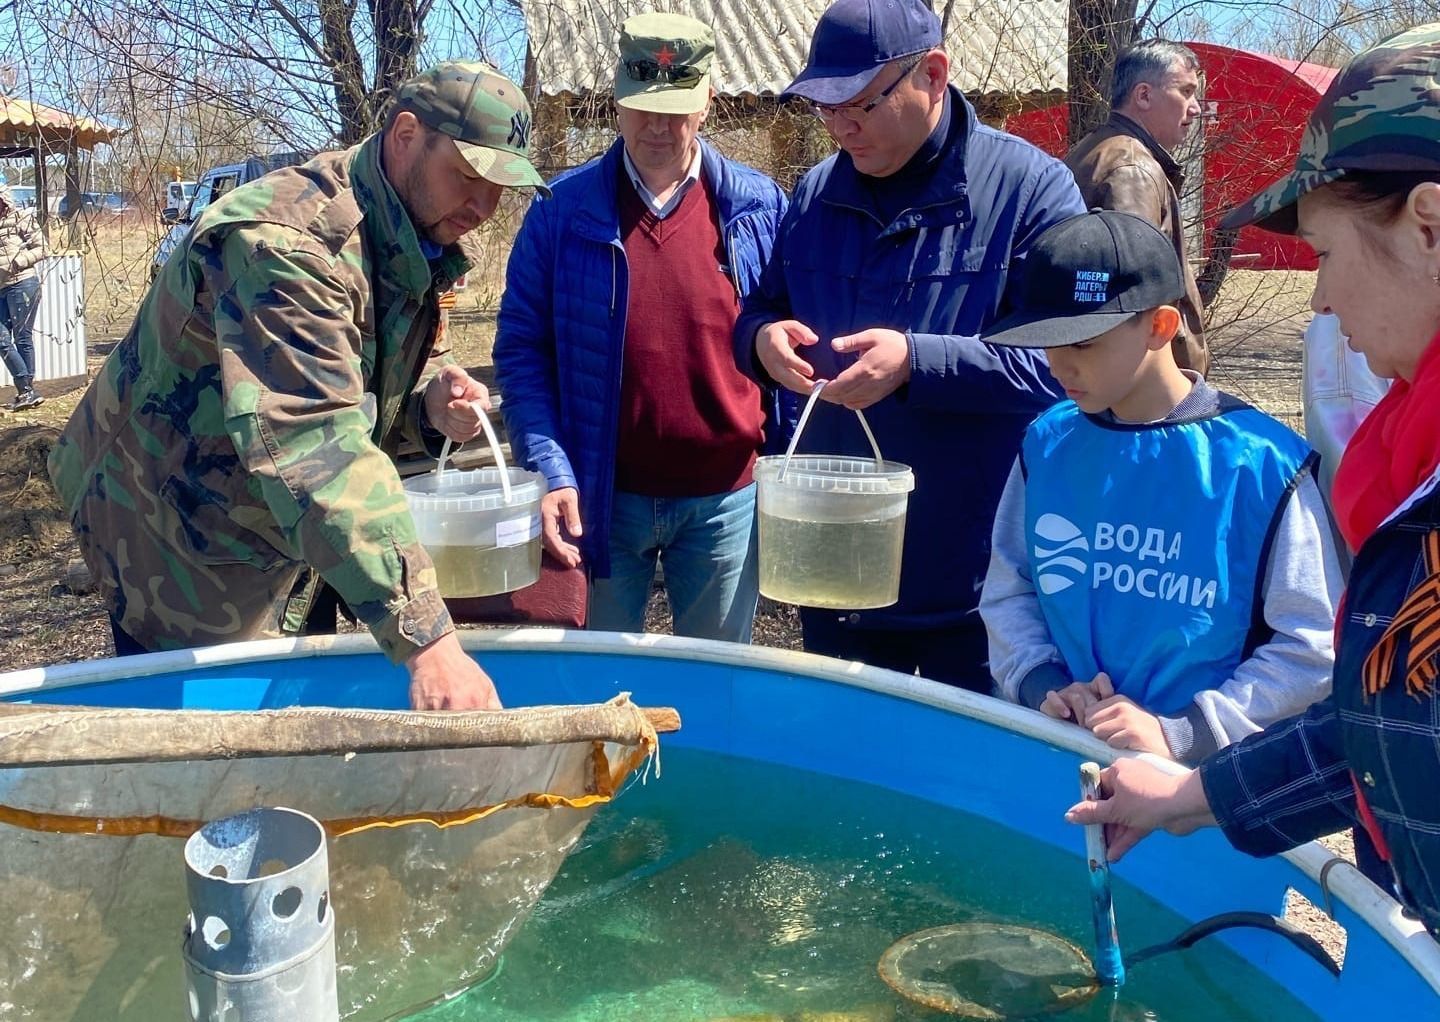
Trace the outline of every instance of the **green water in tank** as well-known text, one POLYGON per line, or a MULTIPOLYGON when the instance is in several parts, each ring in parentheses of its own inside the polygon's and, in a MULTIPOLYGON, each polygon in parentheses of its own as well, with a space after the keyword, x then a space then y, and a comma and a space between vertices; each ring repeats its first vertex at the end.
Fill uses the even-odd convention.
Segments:
MULTIPOLYGON (((959 922, 988 921, 1037 927, 1089 951, 1092 941, 1087 882, 1079 829, 1072 855, 988 821, 888 790, 797 770, 685 749, 665 750, 662 781, 632 788, 600 812, 489 981, 417 1017, 425 1022, 716 1022, 875 1022, 946 1017, 907 1001, 880 980, 875 966, 889 945, 912 931, 959 922)), ((1154 1020, 1161 1022, 1310 1022, 1313 1014, 1224 946, 1212 940, 1137 966, 1120 992, 1105 991, 1076 1008, 1044 1017, 1075 1022, 1154 1020)), ((1170 939, 1186 927, 1182 919, 1116 878, 1115 903, 1123 946, 1136 949, 1170 939)))

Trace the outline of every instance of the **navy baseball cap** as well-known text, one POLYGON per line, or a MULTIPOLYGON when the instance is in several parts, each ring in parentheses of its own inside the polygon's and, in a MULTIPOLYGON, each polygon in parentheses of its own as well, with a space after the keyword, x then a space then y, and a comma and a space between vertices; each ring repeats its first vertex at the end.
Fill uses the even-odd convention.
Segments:
POLYGON ((1028 348, 1055 348, 1087 341, 1129 320, 1135 314, 1178 302, 1186 290, 1177 256, 1170 239, 1148 221, 1134 214, 1095 209, 1051 226, 1037 238, 1025 258, 1018 290, 1017 312, 994 324, 981 339, 995 345, 1028 348))
POLYGON ((888 62, 934 49, 942 44, 941 23, 937 15, 919 0, 836 0, 824 11, 813 34, 807 64, 784 92, 785 96, 798 96, 826 105, 840 104, 860 94, 888 62))

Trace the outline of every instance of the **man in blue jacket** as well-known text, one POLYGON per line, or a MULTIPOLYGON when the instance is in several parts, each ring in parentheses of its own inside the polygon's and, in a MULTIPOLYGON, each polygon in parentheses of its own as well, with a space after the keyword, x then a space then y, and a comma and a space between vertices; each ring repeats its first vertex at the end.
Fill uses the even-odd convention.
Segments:
POLYGON ((1006 284, 1044 228, 1085 210, 1070 171, 1026 142, 982 125, 960 91, 950 86, 938 17, 918 0, 836 0, 819 20, 806 66, 786 92, 808 100, 842 150, 807 173, 797 185, 761 284, 747 299, 735 332, 739 368, 805 395, 821 378, 830 380, 802 440, 803 450, 867 456, 870 449, 852 409, 864 409, 884 455, 914 469, 898 604, 881 610, 842 612, 801 608, 806 648, 988 692, 985 630, 976 610, 988 560, 990 530, 999 496, 1026 424, 1060 396, 1042 353, 985 346, 976 335, 1007 311, 1006 284))
POLYGON ((752 464, 767 435, 774 441, 780 397, 735 369, 731 340, 740 302, 757 281, 786 205, 782 191, 763 174, 721 157, 697 136, 709 110, 713 31, 692 17, 657 13, 633 16, 623 24, 615 89, 620 136, 605 155, 552 181, 553 198, 532 204, 511 253, 493 353, 506 423, 518 457, 547 477, 541 516, 545 549, 567 566, 587 564, 591 575, 590 628, 640 632, 657 561, 662 561, 677 634, 749 642, 758 589, 752 464))

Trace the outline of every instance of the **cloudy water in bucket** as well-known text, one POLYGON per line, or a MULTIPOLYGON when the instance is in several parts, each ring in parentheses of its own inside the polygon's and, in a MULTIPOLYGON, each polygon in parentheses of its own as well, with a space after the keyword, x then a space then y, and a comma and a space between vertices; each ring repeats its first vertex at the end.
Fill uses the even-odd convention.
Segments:
POLYGON ((534 582, 540 570, 541 548, 538 543, 527 543, 517 546, 488 547, 474 546, 427 546, 426 549, 435 565, 439 591, 449 597, 476 597, 510 592, 534 582))
POLYGON ((899 572, 905 525, 905 507, 902 502, 897 513, 869 520, 849 522, 826 522, 785 517, 759 512, 760 541, 767 555, 760 559, 760 591, 767 597, 782 602, 820 608, 859 609, 889 606, 898 600, 899 572))
MULTIPOLYGON (((1017 923, 1053 932, 1085 949, 1091 945, 1088 890, 1078 828, 1074 854, 1067 854, 979 818, 873 786, 686 749, 666 749, 661 780, 629 788, 617 802, 602 809, 488 982, 417 1017, 425 1022, 875 1022, 946 1017, 905 1001, 878 978, 876 964, 891 942, 915 930, 970 920, 1017 923)), ((1207 941, 1187 951, 1157 958, 1136 969, 1118 995, 1108 992, 1052 1018, 1070 1022, 1153 1020, 1157 1022, 1311 1022, 1312 1014, 1218 942, 1207 941)), ((1115 899, 1122 937, 1134 949, 1169 940, 1186 927, 1184 921, 1116 877, 1115 899)))

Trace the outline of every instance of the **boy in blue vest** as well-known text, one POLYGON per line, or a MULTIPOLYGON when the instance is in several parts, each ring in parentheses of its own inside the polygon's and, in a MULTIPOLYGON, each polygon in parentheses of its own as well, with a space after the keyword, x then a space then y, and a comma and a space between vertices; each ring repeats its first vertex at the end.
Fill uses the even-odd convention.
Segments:
POLYGON ((1333 659, 1331 634, 1343 576, 1315 475, 1316 456, 1293 430, 1177 366, 1172 351, 1185 285, 1171 242, 1147 221, 1127 213, 1093 211, 1052 226, 1036 242, 1024 267, 1015 314, 996 324, 988 344, 1047 349, 1051 371, 1068 396, 1030 424, 997 511, 989 568, 979 608, 989 635, 991 673, 1004 697, 1084 727, 1115 748, 1145 751, 1190 763, 1327 695, 1333 659))

